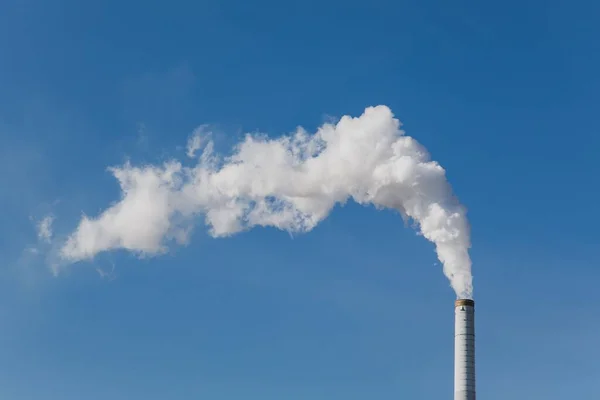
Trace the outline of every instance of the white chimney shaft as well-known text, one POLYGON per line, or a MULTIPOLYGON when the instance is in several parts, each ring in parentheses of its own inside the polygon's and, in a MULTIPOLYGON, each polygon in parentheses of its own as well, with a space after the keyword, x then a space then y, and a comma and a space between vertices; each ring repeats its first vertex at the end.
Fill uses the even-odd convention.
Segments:
POLYGON ((455 347, 454 400, 476 400, 475 379, 475 340, 474 317, 474 301, 469 299, 460 299, 455 301, 455 347))

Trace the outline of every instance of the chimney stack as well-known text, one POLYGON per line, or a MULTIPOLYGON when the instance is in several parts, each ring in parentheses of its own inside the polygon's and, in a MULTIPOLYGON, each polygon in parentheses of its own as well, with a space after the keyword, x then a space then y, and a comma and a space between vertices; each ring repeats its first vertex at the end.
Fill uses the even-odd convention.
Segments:
POLYGON ((474 301, 470 299, 460 299, 455 301, 455 357, 454 380, 454 400, 476 400, 475 377, 475 340, 474 317, 474 301))

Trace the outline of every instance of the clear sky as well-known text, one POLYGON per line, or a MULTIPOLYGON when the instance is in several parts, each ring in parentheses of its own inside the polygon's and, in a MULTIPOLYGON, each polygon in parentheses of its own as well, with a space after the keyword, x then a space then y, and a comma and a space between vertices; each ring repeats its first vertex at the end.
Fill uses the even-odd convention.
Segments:
POLYGON ((122 249, 98 254, 92 261, 77 262, 54 276, 47 261, 55 246, 38 239, 38 223, 53 214, 52 238, 60 241, 76 229, 83 213, 93 217, 121 198, 119 186, 107 166, 154 164, 185 157, 185 146, 194 129, 205 123, 216 127, 215 146, 225 153, 248 132, 262 132, 274 138, 303 126, 311 132, 326 121, 346 115, 359 116, 367 106, 387 105, 402 122, 406 133, 421 142, 444 168, 455 192, 468 209, 471 232, 476 311, 478 396, 490 400, 514 398, 599 398, 600 390, 599 262, 598 161, 600 146, 596 116, 600 100, 599 3, 594 1, 414 2, 303 1, 138 1, 6 0, 0 3, 0 391, 1 399, 201 399, 220 400, 453 398, 453 295, 431 244, 393 213, 347 202, 310 233, 293 235, 271 228, 259 228, 224 239, 212 239, 200 219, 186 245, 171 244, 166 255, 140 258, 122 249))

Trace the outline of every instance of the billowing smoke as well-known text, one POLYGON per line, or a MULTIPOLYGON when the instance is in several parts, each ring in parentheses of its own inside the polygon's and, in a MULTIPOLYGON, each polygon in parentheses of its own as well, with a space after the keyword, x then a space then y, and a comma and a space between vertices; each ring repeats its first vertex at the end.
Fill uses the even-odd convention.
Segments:
POLYGON ((248 134, 229 157, 223 158, 214 153, 210 136, 200 129, 188 144, 188 156, 196 158, 196 151, 200 152, 196 167, 186 167, 176 160, 161 165, 136 167, 128 164, 110 169, 120 183, 122 198, 95 218, 83 217, 60 251, 61 258, 68 263, 91 258, 100 252, 116 249, 124 249, 143 255, 155 255, 165 252, 170 241, 185 243, 195 220, 202 216, 213 237, 225 237, 257 226, 271 226, 291 232, 308 232, 329 214, 335 205, 351 199, 358 203, 397 210, 403 217, 413 221, 422 235, 435 244, 438 257, 457 295, 462 298, 472 298, 471 260, 469 256, 470 234, 465 209, 453 195, 442 168, 415 139, 404 135, 399 122, 386 106, 368 107, 358 119, 344 115, 337 124, 323 124, 314 135, 300 128, 292 135, 274 139, 248 134))

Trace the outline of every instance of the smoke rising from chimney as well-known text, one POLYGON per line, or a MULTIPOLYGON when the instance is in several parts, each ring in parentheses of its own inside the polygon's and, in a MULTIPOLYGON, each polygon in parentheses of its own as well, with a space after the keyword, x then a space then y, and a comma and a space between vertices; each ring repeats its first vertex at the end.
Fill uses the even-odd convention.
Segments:
POLYGON ((313 135, 300 128, 292 135, 271 139, 264 136, 248 134, 229 157, 223 158, 213 152, 213 146, 208 136, 191 138, 187 155, 194 157, 197 151, 201 153, 195 167, 185 167, 178 161, 170 161, 161 165, 133 166, 128 163, 109 169, 119 181, 122 193, 121 199, 96 217, 83 216, 76 229, 60 249, 60 258, 67 263, 93 258, 97 253, 117 249, 125 249, 141 255, 156 255, 165 252, 169 241, 185 243, 197 217, 202 215, 212 237, 224 237, 258 226, 270 226, 291 232, 308 232, 327 216, 335 205, 351 199, 360 204, 393 209, 415 222, 420 234, 435 244, 437 255, 458 297, 472 298, 471 260, 469 256, 470 234, 465 209, 453 194, 442 167, 431 159, 426 149, 400 129, 401 125, 387 106, 368 107, 360 117, 343 116, 337 124, 324 124, 313 135))

